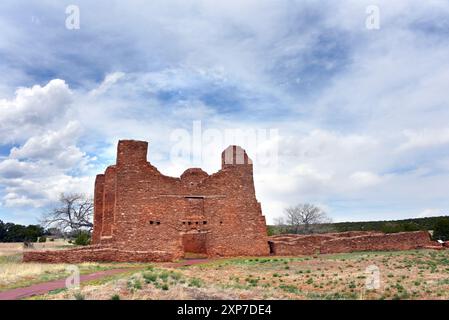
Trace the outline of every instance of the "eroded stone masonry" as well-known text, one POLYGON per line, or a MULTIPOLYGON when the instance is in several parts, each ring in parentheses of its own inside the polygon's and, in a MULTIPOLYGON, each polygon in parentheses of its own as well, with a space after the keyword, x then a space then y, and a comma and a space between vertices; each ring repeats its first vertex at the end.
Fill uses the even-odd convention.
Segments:
POLYGON ((108 167, 103 174, 97 175, 95 183, 94 210, 94 227, 91 246, 81 249, 67 250, 56 252, 29 252, 25 254, 25 260, 56 262, 95 261, 167 261, 182 258, 188 252, 206 255, 210 257, 229 256, 257 256, 269 254, 269 249, 265 218, 262 214, 260 203, 256 199, 253 178, 253 165, 251 160, 243 149, 237 146, 231 146, 224 150, 221 157, 222 169, 211 175, 198 168, 187 169, 179 179, 163 175, 147 161, 147 153, 148 143, 143 141, 119 140, 116 164, 108 167))
POLYGON ((375 232, 355 232, 309 235, 283 235, 267 237, 266 223, 255 195, 252 161, 243 149, 232 145, 222 152, 222 169, 211 175, 198 168, 188 169, 178 178, 163 175, 147 161, 148 142, 129 140, 119 141, 116 164, 108 167, 103 174, 97 175, 95 183, 94 210, 94 229, 90 246, 68 250, 52 251, 30 251, 24 253, 24 261, 53 262, 113 261, 132 262, 171 261, 184 257, 189 253, 202 254, 209 257, 282 255, 309 255, 319 253, 331 253, 372 250, 404 250, 424 248, 442 249, 443 245, 431 240, 429 232, 413 232, 393 234, 386 234, 375 232))

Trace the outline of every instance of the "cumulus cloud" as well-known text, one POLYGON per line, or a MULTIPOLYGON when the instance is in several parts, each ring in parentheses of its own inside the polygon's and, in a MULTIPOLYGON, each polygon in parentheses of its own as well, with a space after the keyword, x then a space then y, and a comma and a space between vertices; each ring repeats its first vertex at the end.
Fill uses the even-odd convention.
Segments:
POLYGON ((34 171, 38 169, 36 165, 32 163, 21 162, 16 159, 7 159, 0 162, 0 176, 7 179, 13 179, 22 177, 27 175, 31 175, 34 171))
POLYGON ((37 160, 50 162, 59 168, 65 169, 85 166, 89 160, 86 154, 79 149, 75 144, 81 132, 81 129, 79 123, 72 121, 58 131, 49 131, 41 135, 34 136, 29 139, 20 147, 13 147, 10 152, 10 158, 15 159, 33 161, 37 160))
POLYGON ((6 99, 0 100, 0 137, 4 142, 13 141, 17 139, 22 139, 28 135, 38 132, 42 129, 50 125, 56 120, 60 120, 61 116, 66 112, 72 100, 72 93, 65 81, 58 79, 53 79, 44 86, 36 85, 30 88, 20 88, 16 91, 15 98, 10 100, 6 99))
MULTIPOLYGON (((37 178, 26 177, 14 179, 6 179, 0 178, 0 182, 4 187, 4 195, 0 203, 3 207, 29 206, 36 208, 44 208, 49 205, 54 204, 58 199, 59 195, 63 192, 69 193, 73 192, 89 194, 93 191, 93 177, 75 177, 61 173, 57 174, 52 173, 46 176, 42 175, 37 178)), ((50 168, 39 168, 51 173, 50 168)))
POLYGON ((79 122, 68 120, 67 114, 75 100, 74 93, 63 80, 56 79, 50 81, 44 86, 35 85, 29 88, 19 88, 16 92, 14 99, 4 99, 0 101, 0 120, 1 126, 0 133, 5 135, 3 142, 14 141, 9 153, 0 159, 0 203, 5 207, 28 207, 37 208, 45 206, 57 199, 58 195, 62 192, 89 190, 89 186, 85 183, 92 180, 89 176, 83 176, 90 167, 90 162, 96 158, 90 157, 77 146, 78 140, 83 135, 83 129, 79 122))
MULTIPOLYGON (((112 7, 105 1, 79 1, 83 16, 81 30, 70 33, 60 25, 64 7, 56 4, 18 6, 13 1, 2 1, 0 54, 11 59, 1 61, 0 102, 0 195, 9 206, 44 205, 60 190, 91 188, 89 178, 114 161, 116 140, 123 138, 150 140, 150 159, 163 171, 177 176, 187 168, 170 160, 170 151, 174 143, 168 139, 178 129, 192 130, 192 121, 202 121, 204 128, 222 131, 230 128, 279 129, 279 138, 264 145, 255 145, 243 139, 233 142, 244 146, 255 161, 257 192, 269 221, 278 216, 285 206, 307 201, 326 205, 335 219, 359 220, 408 217, 425 208, 446 208, 449 202, 444 194, 449 172, 447 120, 449 116, 446 87, 449 77, 447 29, 448 1, 434 0, 425 3, 404 1, 378 1, 381 15, 381 30, 372 31, 365 29, 366 7, 371 1, 328 1, 318 4, 312 2, 228 1, 221 3, 173 0, 169 1, 138 2, 139 6, 118 3, 112 7), (262 166, 254 156, 259 151, 277 150, 277 166, 262 166), (18 15, 41 13, 39 26, 16 23, 18 15), (23 50, 21 43, 29 43, 33 50, 23 50), (39 186, 47 188, 49 193, 39 190, 39 186)), ((227 145, 223 142, 207 148, 207 158, 200 163, 211 173, 220 167, 219 154, 227 145)))

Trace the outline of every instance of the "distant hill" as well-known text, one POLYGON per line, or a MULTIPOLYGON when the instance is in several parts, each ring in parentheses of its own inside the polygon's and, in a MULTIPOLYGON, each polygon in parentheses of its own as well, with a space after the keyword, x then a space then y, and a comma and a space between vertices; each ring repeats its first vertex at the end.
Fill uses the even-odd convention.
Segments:
MULTIPOLYGON (((320 224, 313 226, 314 233, 340 232, 351 231, 381 231, 387 233, 392 233, 408 231, 429 230, 433 230, 435 223, 442 218, 448 218, 448 216, 441 216, 435 217, 416 218, 400 220, 378 221, 350 222, 344 222, 320 224)), ((268 228, 269 234, 274 234, 293 233, 291 228, 287 226, 276 226, 270 225, 268 228)))

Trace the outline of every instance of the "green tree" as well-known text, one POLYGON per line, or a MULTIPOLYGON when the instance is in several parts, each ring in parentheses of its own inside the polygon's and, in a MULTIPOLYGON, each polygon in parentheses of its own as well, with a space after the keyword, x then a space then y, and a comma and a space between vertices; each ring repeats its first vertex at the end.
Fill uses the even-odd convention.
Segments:
POLYGON ((77 236, 75 239, 74 243, 77 245, 83 245, 81 246, 89 245, 90 243, 90 233, 86 231, 81 231, 77 236))
POLYGON ((436 223, 433 230, 433 237, 436 241, 437 240, 449 241, 449 218, 440 218, 436 223))
POLYGON ((4 242, 5 240, 6 232, 6 228, 4 223, 0 219, 0 242, 4 242))

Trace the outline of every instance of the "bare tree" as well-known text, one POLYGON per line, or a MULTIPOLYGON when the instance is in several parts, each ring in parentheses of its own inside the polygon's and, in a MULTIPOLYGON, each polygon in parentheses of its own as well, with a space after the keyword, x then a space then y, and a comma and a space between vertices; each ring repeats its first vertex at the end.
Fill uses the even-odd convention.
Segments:
POLYGON ((284 216, 285 218, 285 224, 293 228, 294 232, 298 234, 302 227, 305 233, 310 233, 313 231, 311 229, 313 225, 323 223, 329 222, 331 221, 327 216, 325 212, 320 208, 312 204, 306 203, 304 204, 298 204, 298 205, 286 208, 284 216))
POLYGON ((50 211, 44 214, 41 223, 45 227, 55 227, 64 232, 68 232, 86 230, 91 231, 93 227, 92 219, 93 217, 93 199, 82 194, 63 194, 60 195, 60 207, 54 208, 50 211))

